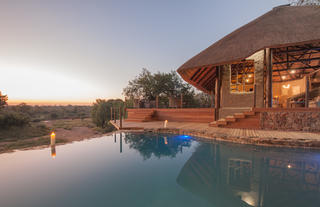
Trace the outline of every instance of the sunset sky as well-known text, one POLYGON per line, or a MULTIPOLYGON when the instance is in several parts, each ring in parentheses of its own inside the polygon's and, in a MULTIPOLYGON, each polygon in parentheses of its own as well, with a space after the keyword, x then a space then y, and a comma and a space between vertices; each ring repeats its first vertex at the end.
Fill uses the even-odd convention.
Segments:
POLYGON ((127 85, 128 81, 136 76, 142 68, 146 68, 154 72, 175 70, 187 60, 228 33, 279 5, 288 3, 288 0, 243 0, 225 1, 203 0, 77 0, 0 0, 0 91, 8 95, 10 102, 37 102, 41 101, 59 103, 92 102, 97 98, 122 98, 122 89, 127 85))

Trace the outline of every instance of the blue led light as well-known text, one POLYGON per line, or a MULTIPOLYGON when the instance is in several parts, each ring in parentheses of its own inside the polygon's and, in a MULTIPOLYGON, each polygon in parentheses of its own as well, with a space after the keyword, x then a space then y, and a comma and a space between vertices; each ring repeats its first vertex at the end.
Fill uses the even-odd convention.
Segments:
POLYGON ((190 136, 186 135, 182 135, 183 138, 190 138, 190 136))

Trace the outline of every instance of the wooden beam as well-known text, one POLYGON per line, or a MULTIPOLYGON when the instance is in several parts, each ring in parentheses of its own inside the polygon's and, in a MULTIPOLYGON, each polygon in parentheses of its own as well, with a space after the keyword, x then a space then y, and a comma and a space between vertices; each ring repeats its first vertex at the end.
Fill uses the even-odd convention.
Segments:
POLYGON ((208 88, 208 87, 211 83, 216 77, 217 76, 213 76, 209 78, 203 85, 203 87, 208 88))
POLYGON ((213 99, 214 95, 214 91, 212 89, 211 94, 211 108, 215 107, 214 106, 214 97, 213 99))
POLYGON ((216 68, 217 72, 216 70, 215 88, 215 120, 218 120, 219 118, 220 101, 220 93, 221 77, 221 66, 220 66, 216 68))
POLYGON ((194 79, 192 79, 195 83, 200 76, 201 76, 204 71, 206 71, 207 67, 205 67, 201 68, 201 69, 197 75, 192 78, 194 79))
POLYGON ((159 96, 157 94, 156 99, 156 108, 159 108, 159 96))
POLYGON ((193 79, 199 72, 202 68, 198 68, 195 72, 191 77, 190 80, 194 80, 193 79))
MULTIPOLYGON (((298 52, 307 52, 311 50, 314 50, 320 52, 320 48, 319 47, 315 47, 313 48, 302 49, 294 50, 289 50, 287 51, 291 53, 298 52)), ((280 54, 288 52, 284 50, 279 51, 275 52, 276 54, 280 54)), ((314 53, 314 52, 312 52, 310 53, 314 53)), ((318 52, 315 52, 315 54, 316 53, 318 52)))
POLYGON ((306 89, 305 90, 305 108, 308 108, 309 106, 309 76, 306 76, 305 85, 306 89))
MULTIPOLYGON (((303 67, 293 68, 288 69, 291 70, 301 70, 308 69, 312 69, 317 70, 315 69, 320 68, 320 65, 316 65, 318 66, 303 67)), ((284 71, 288 70, 286 69, 276 69, 274 70, 272 71, 274 72, 276 72, 281 71, 279 72, 284 71)))
POLYGON ((266 51, 266 63, 267 81, 267 86, 266 90, 267 96, 267 106, 268 108, 272 108, 272 76, 272 50, 271 48, 267 48, 266 51))
POLYGON ((256 86, 258 85, 254 84, 254 95, 253 108, 256 108, 256 89, 257 87, 256 86))
POLYGON ((211 68, 207 70, 209 71, 200 78, 202 79, 199 79, 198 84, 200 85, 213 75, 215 71, 214 67, 211 68))
POLYGON ((304 62, 309 61, 316 60, 320 60, 320 58, 313 58, 303 59, 299 59, 291 55, 288 55, 291 57, 295 59, 295 60, 286 61, 274 62, 273 64, 277 65, 278 64, 287 64, 287 62, 292 63, 300 62, 304 64, 307 64, 304 62))

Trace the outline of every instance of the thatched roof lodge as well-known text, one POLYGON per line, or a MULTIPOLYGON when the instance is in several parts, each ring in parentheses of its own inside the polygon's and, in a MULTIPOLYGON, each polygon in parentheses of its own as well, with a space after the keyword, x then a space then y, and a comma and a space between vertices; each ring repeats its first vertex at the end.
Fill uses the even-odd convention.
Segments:
POLYGON ((202 84, 206 81, 197 82, 193 76, 201 69, 204 71, 202 76, 206 76, 204 79, 215 76, 212 70, 216 69, 215 66, 230 64, 238 61, 242 61, 257 52, 269 48, 277 48, 294 46, 307 44, 308 43, 320 43, 320 6, 279 6, 249 23, 243 26, 231 33, 190 59, 179 68, 178 72, 184 80, 205 91, 211 91, 214 85, 208 85, 202 84))
POLYGON ((177 70, 183 79, 197 88, 205 92, 215 94, 215 107, 217 112, 216 117, 224 118, 237 112, 246 111, 252 108, 289 108, 302 106, 308 108, 320 103, 320 75, 318 71, 320 67, 320 6, 297 6, 284 5, 275 8, 224 37, 186 62, 177 70))

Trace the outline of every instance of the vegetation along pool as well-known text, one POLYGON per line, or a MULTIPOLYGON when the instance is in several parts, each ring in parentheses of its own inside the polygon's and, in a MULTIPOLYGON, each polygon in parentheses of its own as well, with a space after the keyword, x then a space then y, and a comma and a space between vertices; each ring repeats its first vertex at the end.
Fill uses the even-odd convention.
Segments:
POLYGON ((61 206, 76 207, 83 206, 87 207, 124 206, 150 207, 177 206, 197 206, 235 207, 242 206, 281 206, 300 207, 319 206, 320 200, 320 151, 312 150, 277 148, 268 148, 227 143, 209 142, 187 136, 179 135, 125 133, 112 135, 43 149, 37 149, 0 154, 0 170, 0 207, 51 207, 61 206))

